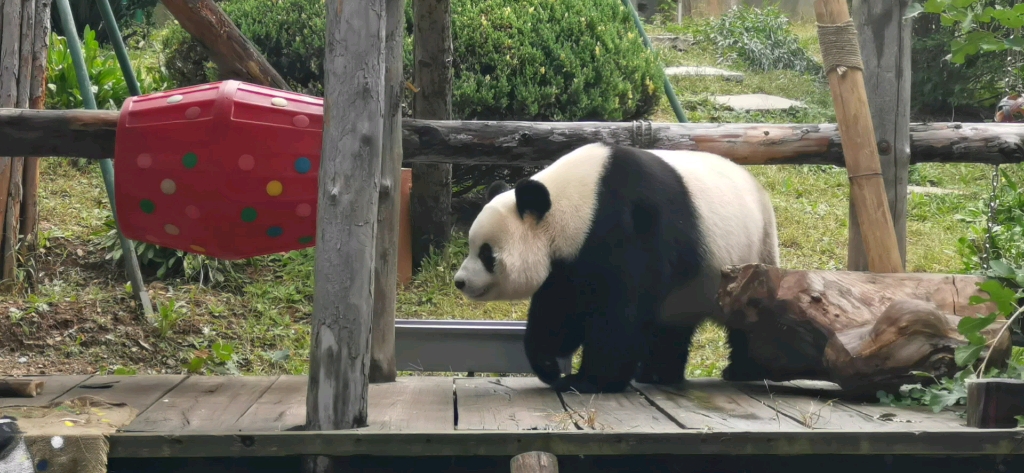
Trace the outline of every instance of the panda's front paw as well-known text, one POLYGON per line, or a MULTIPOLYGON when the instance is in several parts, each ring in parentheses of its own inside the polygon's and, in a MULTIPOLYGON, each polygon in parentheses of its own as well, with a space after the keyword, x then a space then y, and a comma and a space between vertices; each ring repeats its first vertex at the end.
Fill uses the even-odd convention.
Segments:
POLYGON ((568 375, 551 384, 552 388, 559 392, 576 392, 582 394, 611 393, 621 392, 625 390, 629 381, 594 382, 594 380, 581 376, 577 372, 576 374, 568 375))

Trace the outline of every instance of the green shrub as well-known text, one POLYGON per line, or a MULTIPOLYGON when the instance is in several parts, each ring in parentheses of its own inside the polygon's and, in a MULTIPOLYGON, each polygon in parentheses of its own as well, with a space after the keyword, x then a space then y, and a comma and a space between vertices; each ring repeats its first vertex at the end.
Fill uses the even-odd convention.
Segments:
POLYGON ((802 73, 821 74, 823 68, 807 51, 800 46, 799 37, 791 31, 789 19, 777 8, 773 6, 761 8, 740 6, 731 9, 719 18, 695 23, 693 33, 696 41, 713 47, 721 51, 723 61, 729 63, 741 63, 752 71, 789 70, 802 73))

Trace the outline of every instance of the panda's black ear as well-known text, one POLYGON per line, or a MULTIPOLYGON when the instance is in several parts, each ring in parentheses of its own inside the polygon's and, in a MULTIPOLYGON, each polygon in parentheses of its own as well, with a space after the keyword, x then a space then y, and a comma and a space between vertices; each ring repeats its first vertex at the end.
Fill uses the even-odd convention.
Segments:
POLYGON ((518 211, 521 218, 527 213, 532 213, 538 221, 542 220, 551 207, 550 195, 547 188, 541 182, 530 179, 524 179, 517 182, 515 189, 515 193, 518 211))
POLYGON ((486 190, 485 199, 486 197, 486 202, 490 202, 496 196, 509 190, 509 186, 503 181, 499 180, 492 183, 486 190))

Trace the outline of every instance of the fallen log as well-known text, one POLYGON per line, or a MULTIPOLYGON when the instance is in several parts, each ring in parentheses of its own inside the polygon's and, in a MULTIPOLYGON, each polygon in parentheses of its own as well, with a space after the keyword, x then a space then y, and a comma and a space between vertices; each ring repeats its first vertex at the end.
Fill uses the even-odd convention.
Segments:
POLYGON ((271 66, 267 60, 241 32, 231 20, 213 0, 161 0, 165 7, 184 29, 208 51, 210 58, 217 66, 219 78, 223 80, 234 79, 289 91, 290 89, 283 77, 271 66))
POLYGON ((45 384, 44 380, 21 378, 0 378, 0 397, 34 397, 42 392, 45 384))
MULTIPOLYGON (((518 166, 544 165, 574 148, 596 141, 655 149, 701 150, 717 153, 743 165, 814 164, 844 166, 844 157, 838 131, 834 124, 756 124, 585 122, 452 121, 403 119, 403 167, 415 163, 496 164, 518 166)), ((91 159, 112 158, 119 112, 78 110, 25 110, 0 108, 0 153, 34 157, 77 157, 91 159)), ((911 162, 1008 164, 1024 162, 1024 123, 932 123, 911 125, 911 162)))
MULTIPOLYGON (((895 393, 902 385, 931 382, 912 373, 916 371, 928 373, 939 379, 959 372, 954 357, 955 348, 969 343, 956 329, 961 317, 985 316, 997 309, 992 303, 973 305, 969 303, 971 296, 988 296, 975 285, 984 281, 984 277, 919 273, 885 273, 787 270, 759 264, 725 267, 718 297, 725 314, 724 325, 747 334, 747 350, 753 364, 738 369, 749 381, 766 379, 770 381, 816 380, 833 382, 852 395, 872 395, 879 390, 895 393)), ((1006 320, 997 320, 980 333, 990 340, 981 357, 991 350, 990 367, 1006 367, 1011 347, 1009 332, 993 342, 1006 320)))

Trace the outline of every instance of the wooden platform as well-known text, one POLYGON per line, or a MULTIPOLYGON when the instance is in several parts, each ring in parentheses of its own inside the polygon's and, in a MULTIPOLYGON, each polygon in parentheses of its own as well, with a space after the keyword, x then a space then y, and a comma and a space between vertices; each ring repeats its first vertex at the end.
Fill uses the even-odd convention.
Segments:
POLYGON ((306 376, 240 377, 155 375, 151 376, 47 376, 44 394, 35 398, 0 398, 0 414, 13 406, 40 405, 86 395, 132 406, 139 414, 110 438, 110 457, 274 456, 299 454, 416 456, 433 455, 511 455, 535 449, 562 455, 707 454, 1010 454, 1024 451, 1024 430, 982 430, 967 428, 958 413, 834 401, 835 393, 825 388, 815 390, 790 384, 732 384, 710 379, 692 381, 685 390, 639 385, 625 394, 581 395, 558 395, 534 378, 476 378, 404 377, 395 383, 370 385, 368 426, 348 432, 301 432, 305 417, 306 376))

